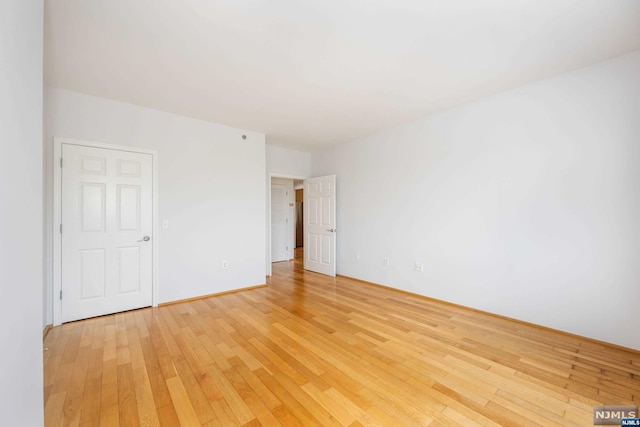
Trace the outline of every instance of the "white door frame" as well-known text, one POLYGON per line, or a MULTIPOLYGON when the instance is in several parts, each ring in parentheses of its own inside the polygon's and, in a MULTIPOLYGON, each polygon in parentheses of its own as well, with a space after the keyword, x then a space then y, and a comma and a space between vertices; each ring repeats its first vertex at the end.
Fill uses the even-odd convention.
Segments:
MULTIPOLYGON (((274 173, 270 173, 268 178, 267 189, 267 222, 266 220, 267 228, 267 245, 266 252, 267 258, 266 273, 267 277, 272 275, 272 257, 271 240, 272 236, 271 223, 271 182, 272 178, 276 178, 298 180, 302 180, 306 179, 306 177, 291 175, 286 175, 274 173)), ((295 246, 294 248, 294 255, 295 253, 295 246)))
POLYGON ((59 137, 54 137, 53 172, 53 221, 52 226, 53 256, 53 290, 52 294, 53 326, 61 325, 62 314, 61 301, 59 297, 62 286, 62 243, 60 229, 62 210, 61 200, 62 186, 62 169, 60 160, 62 155, 62 145, 65 144, 96 148, 108 149, 152 155, 152 197, 153 201, 152 214, 153 237, 152 242, 152 306, 157 308, 158 302, 158 186, 158 152, 154 150, 90 141, 59 137))

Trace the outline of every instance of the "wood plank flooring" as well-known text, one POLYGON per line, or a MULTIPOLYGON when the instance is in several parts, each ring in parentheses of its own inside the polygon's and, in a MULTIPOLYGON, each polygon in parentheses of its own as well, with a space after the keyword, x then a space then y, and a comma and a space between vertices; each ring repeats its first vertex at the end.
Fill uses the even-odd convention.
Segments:
POLYGON ((637 404, 640 400, 640 354, 369 285, 345 278, 334 279, 303 271, 298 261, 274 264, 269 287, 152 309, 144 309, 67 324, 51 329, 44 342, 44 371, 45 425, 50 426, 403 426, 487 425, 524 426, 592 425, 593 406, 605 404, 637 404))

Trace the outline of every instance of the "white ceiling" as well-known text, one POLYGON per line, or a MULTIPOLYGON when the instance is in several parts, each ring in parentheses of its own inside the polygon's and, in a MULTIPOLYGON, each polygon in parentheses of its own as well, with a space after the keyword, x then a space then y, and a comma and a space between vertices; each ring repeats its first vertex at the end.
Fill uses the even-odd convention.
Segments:
POLYGON ((49 85, 265 133, 270 144, 306 150, 359 138, 387 127, 491 94, 640 49, 640 0, 187 0, 49 0, 45 2, 45 81, 49 85))

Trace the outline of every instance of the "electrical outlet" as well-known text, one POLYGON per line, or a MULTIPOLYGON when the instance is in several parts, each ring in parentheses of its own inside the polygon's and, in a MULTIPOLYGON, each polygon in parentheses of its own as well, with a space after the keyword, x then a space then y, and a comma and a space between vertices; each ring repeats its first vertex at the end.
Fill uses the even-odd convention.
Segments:
POLYGON ((168 229, 169 227, 169 221, 167 220, 163 220, 162 223, 162 228, 164 229, 168 229))
POLYGON ((222 269, 226 269, 225 270, 229 268, 229 264, 227 260, 223 260, 222 263, 222 269))
POLYGON ((384 265, 386 266, 390 266, 390 258, 386 257, 384 260, 384 265))
POLYGON ((356 253, 355 257, 356 261, 359 261, 360 259, 360 253, 356 253))
POLYGON ((415 271, 419 272, 423 272, 424 270, 424 265, 422 263, 416 262, 414 267, 415 271))

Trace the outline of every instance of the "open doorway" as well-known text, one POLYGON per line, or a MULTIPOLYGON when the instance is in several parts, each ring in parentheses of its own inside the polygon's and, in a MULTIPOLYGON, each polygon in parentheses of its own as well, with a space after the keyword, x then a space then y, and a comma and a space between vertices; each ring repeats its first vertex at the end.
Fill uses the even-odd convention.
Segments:
MULTIPOLYGON (((266 276, 272 276, 272 263, 292 260, 299 255, 303 257, 302 246, 296 250, 298 245, 297 234, 296 189, 303 190, 305 177, 299 176, 293 176, 269 174, 267 185, 267 228, 266 251, 267 258, 266 267, 266 276), (286 252, 284 256, 281 251, 286 252)), ((304 197, 301 192, 299 197, 304 197)))
POLYGON ((271 178, 270 219, 271 217, 271 262, 280 262, 290 260, 294 258, 294 251, 296 244, 295 237, 295 202, 294 183, 293 179, 279 178, 271 178))

